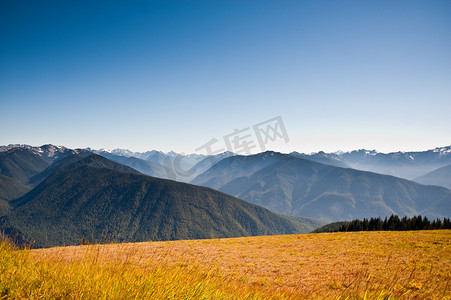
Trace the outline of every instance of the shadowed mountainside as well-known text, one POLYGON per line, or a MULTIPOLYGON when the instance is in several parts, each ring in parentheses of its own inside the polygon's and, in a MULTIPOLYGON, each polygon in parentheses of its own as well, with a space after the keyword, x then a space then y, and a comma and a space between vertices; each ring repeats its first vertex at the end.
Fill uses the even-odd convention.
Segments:
POLYGON ((447 217, 451 215, 451 191, 445 188, 432 186, 426 186, 407 180, 391 176, 322 164, 313 161, 273 152, 267 152, 250 156, 237 156, 224 159, 201 175, 194 179, 192 183, 214 188, 244 200, 282 213, 330 221, 349 220, 357 218, 384 216, 389 216, 393 214, 411 216, 420 214, 430 217, 447 217))

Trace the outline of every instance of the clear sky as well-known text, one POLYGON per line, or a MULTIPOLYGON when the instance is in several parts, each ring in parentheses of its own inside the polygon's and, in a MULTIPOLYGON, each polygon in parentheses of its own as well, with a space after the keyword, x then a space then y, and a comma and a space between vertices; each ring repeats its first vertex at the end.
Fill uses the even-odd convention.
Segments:
POLYGON ((282 119, 289 142, 279 138, 267 144, 267 149, 285 152, 295 151, 302 152, 348 150, 364 148, 386 152, 400 150, 423 150, 451 144, 451 1, 245 1, 22 1, 0 0, 0 144, 15 143, 37 145, 49 143, 70 147, 127 148, 135 151, 158 150, 190 153, 215 138, 215 149, 225 147, 223 136, 251 127, 242 134, 252 134, 253 126, 278 116, 282 119))

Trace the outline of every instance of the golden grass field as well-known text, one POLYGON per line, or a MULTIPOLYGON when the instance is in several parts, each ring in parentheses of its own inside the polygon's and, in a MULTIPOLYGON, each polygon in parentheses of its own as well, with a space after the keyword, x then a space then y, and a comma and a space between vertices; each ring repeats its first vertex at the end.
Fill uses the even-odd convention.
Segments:
POLYGON ((14 250, 4 241, 0 248, 0 299, 222 299, 451 299, 450 287, 451 271, 451 230, 431 231, 326 233, 299 235, 269 236, 223 239, 76 246, 31 250, 14 250))

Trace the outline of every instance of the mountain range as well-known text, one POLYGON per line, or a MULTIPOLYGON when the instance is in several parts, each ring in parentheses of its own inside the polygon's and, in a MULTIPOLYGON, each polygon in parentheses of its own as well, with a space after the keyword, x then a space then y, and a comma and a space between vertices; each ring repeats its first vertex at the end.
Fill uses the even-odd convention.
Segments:
POLYGON ((0 146, 0 174, 8 177, 26 185, 30 184, 29 180, 34 176, 40 173, 48 167, 54 162, 65 157, 65 156, 82 152, 86 152, 86 150, 78 149, 73 150, 65 147, 61 147, 48 144, 38 147, 34 147, 27 145, 18 145, 0 146))
POLYGON ((425 215, 433 218, 438 217, 445 217, 451 215, 451 191, 443 187, 422 185, 408 180, 392 176, 329 165, 291 155, 272 152, 266 152, 255 155, 247 156, 235 156, 224 159, 205 172, 194 179, 191 183, 213 188, 247 201, 281 213, 330 221, 348 220, 367 217, 388 216, 395 214, 402 216, 425 215))
POLYGON ((107 153, 119 156, 132 157, 152 162, 158 164, 163 165, 167 159, 173 160, 177 157, 182 157, 184 161, 181 161, 181 167, 185 169, 189 169, 202 160, 208 156, 199 154, 189 154, 177 153, 172 151, 165 153, 161 151, 154 150, 143 152, 137 152, 131 151, 127 149, 120 149, 118 148, 113 150, 103 149, 96 150, 89 148, 86 149, 96 154, 107 153))
MULTIPOLYGON (((35 241, 35 247, 44 247, 79 243, 83 238, 99 240, 110 239, 120 242, 204 238, 212 238, 275 234, 306 233, 325 223, 313 220, 284 216, 212 189, 164 179, 147 176, 131 168, 86 151, 78 151, 70 153, 55 161, 41 173, 48 176, 22 197, 8 201, 12 208, 0 219, 7 233, 19 235, 21 240, 35 241)), ((29 178, 41 177, 37 174, 29 178)))
POLYGON ((50 145, 44 145, 40 147, 34 147, 27 145, 11 145, 7 146, 0 146, 0 216, 4 215, 10 207, 8 202, 23 195, 37 184, 33 178, 42 172, 54 162, 68 155, 86 151, 81 149, 76 150, 50 145))
POLYGON ((231 152, 225 152, 215 155, 208 156, 195 154, 178 154, 172 151, 167 153, 154 150, 142 153, 140 152, 134 152, 124 149, 117 149, 109 151, 103 149, 95 150, 88 148, 87 150, 119 163, 129 166, 147 175, 184 182, 189 182, 220 160, 227 157, 235 155, 231 152))
POLYGON ((345 152, 327 153, 321 152, 309 154, 301 154, 296 152, 290 153, 294 156, 308 159, 327 164, 343 167, 350 167, 356 169, 390 175, 411 180, 426 174, 440 168, 451 164, 451 146, 439 147, 425 151, 398 152, 386 153, 381 153, 374 150, 368 150, 362 149, 349 152, 345 152))
POLYGON ((116 149, 112 151, 85 149, 73 149, 51 145, 36 147, 25 145, 0 146, 0 216, 5 232, 18 235, 23 240, 35 240, 38 247, 79 243, 83 237, 98 239, 112 238, 117 241, 134 241, 203 238, 308 232, 328 222, 384 216, 395 214, 402 216, 425 215, 431 218, 449 217, 451 213, 451 192, 449 188, 451 147, 444 147, 422 152, 399 152, 387 154, 364 150, 348 152, 303 154, 296 152, 285 154, 270 151, 254 155, 242 156, 227 152, 213 156, 189 155, 151 151, 142 153, 116 149), (384 173, 401 173, 416 181, 378 173, 374 169, 384 173))
MULTIPOLYGON (((443 167, 451 165, 451 146, 446 146, 424 151, 418 151, 383 153, 372 150, 361 149, 348 152, 344 152, 326 153, 322 151, 308 154, 296 152, 289 153, 293 156, 306 159, 329 165, 346 168, 350 168, 393 176, 416 181, 420 183, 443 186, 449 188, 451 184, 451 179, 448 175, 445 179, 438 177, 436 181, 432 175, 427 180, 422 182, 420 177, 443 167)), ((135 167, 138 162, 130 162, 128 165, 148 175, 185 182, 190 182, 196 177, 221 160, 234 155, 232 152, 226 152, 213 156, 207 156, 195 154, 184 155, 173 152, 165 153, 153 150, 146 152, 134 152, 124 149, 116 149, 111 151, 103 150, 97 150, 87 149, 93 152, 108 158, 112 158, 111 154, 121 157, 133 157, 156 164, 152 169, 135 167)))

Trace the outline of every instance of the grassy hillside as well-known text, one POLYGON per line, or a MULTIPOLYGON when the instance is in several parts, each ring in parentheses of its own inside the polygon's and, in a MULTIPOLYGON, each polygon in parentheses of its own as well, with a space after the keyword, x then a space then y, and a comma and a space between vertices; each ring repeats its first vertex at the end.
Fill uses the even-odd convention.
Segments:
POLYGON ((244 238, 137 243, 84 246, 15 251, 3 242, 0 247, 0 298, 15 299, 19 298, 36 299, 46 298, 105 299, 279 299, 447 299, 451 296, 449 285, 451 264, 451 230, 443 231, 397 232, 365 232, 252 237, 244 238))
POLYGON ((83 237, 90 239, 94 236, 95 240, 135 241, 213 238, 273 234, 306 233, 321 225, 313 226, 311 220, 304 222, 283 216, 233 197, 211 189, 143 175, 128 167, 116 163, 94 154, 58 170, 23 197, 12 202, 15 206, 3 221, 10 227, 17 228, 27 239, 36 241, 36 246, 43 247, 67 244, 79 244, 83 237))

